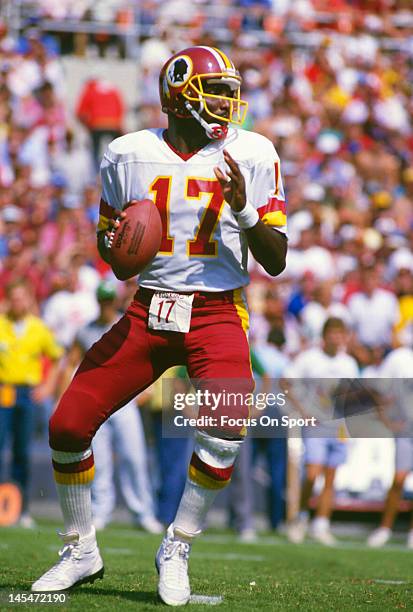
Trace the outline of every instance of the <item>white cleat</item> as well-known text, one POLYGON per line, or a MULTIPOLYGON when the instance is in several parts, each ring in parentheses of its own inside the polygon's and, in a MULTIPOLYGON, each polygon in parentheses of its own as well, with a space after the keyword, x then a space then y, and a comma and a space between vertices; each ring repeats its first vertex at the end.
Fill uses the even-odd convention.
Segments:
POLYGON ((325 546, 334 546, 337 544, 337 540, 329 529, 313 529, 311 532, 311 538, 325 546))
POLYGON ((92 583, 99 578, 103 578, 104 572, 103 562, 98 549, 94 527, 93 531, 87 536, 80 538, 78 533, 73 532, 65 534, 60 534, 64 544, 63 548, 59 552, 60 559, 53 567, 44 574, 32 585, 31 590, 35 592, 53 592, 66 590, 80 585, 86 583, 92 583))
POLYGON ((384 527, 379 527, 372 532, 368 538, 367 543, 369 547, 374 548, 381 548, 390 540, 392 533, 391 529, 384 527))
POLYGON ((171 606, 181 606, 187 604, 190 598, 190 587, 188 575, 188 560, 191 547, 189 543, 175 537, 172 523, 168 528, 167 532, 156 555, 155 564, 159 575, 158 592, 159 596, 164 603, 171 606))
POLYGON ((288 540, 292 543, 299 544, 303 542, 305 538, 307 532, 308 526, 308 518, 298 516, 289 523, 286 530, 288 540))

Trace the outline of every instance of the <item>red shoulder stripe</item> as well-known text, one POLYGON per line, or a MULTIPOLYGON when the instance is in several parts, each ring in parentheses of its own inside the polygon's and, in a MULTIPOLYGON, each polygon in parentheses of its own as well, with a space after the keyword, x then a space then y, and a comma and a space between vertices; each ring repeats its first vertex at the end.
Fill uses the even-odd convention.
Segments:
POLYGON ((257 209, 260 219, 265 215, 271 212, 281 211, 285 216, 286 212, 286 202, 275 197, 269 197, 267 204, 262 206, 257 209))

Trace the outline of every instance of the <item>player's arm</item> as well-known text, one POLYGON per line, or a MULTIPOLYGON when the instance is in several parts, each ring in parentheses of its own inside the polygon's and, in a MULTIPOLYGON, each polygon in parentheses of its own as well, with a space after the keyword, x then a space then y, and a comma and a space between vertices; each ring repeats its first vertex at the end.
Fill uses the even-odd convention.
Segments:
POLYGON ((110 238, 112 233, 118 227, 123 216, 122 213, 124 198, 124 176, 119 176, 122 171, 122 166, 119 170, 116 159, 112 159, 110 143, 107 149, 101 163, 100 169, 102 192, 99 209, 99 219, 97 229, 97 245, 98 251, 102 259, 111 266, 114 273, 118 276, 112 265, 110 249, 110 238))
MULTIPOLYGON (((251 227, 244 230, 248 243, 248 245, 255 259, 261 264, 268 274, 275 276, 279 274, 284 270, 286 262, 287 246, 287 239, 285 235, 269 226, 259 219, 256 213, 256 223, 251 227)), ((229 203, 236 217, 247 210, 247 198, 246 193, 245 180, 240 170, 238 165, 226 149, 224 152, 224 159, 228 167, 227 176, 217 167, 214 170, 215 174, 221 185, 225 201, 229 203)))
POLYGON ((257 224, 250 229, 244 230, 246 235, 249 247, 256 261, 262 265, 266 272, 272 276, 277 276, 285 269, 287 249, 287 239, 285 235, 267 226, 259 219, 257 224))
MULTIPOLYGON (((99 209, 99 219, 97 229, 97 245, 98 251, 102 259, 107 263, 112 266, 110 249, 110 239, 112 234, 120 224, 125 215, 122 210, 125 194, 124 179, 124 175, 120 176, 122 168, 118 169, 118 167, 114 160, 107 156, 110 151, 110 144, 101 163, 100 169, 102 192, 99 209)), ((116 271, 113 270, 116 276, 116 271)))
POLYGON ((134 184, 134 174, 127 171, 125 164, 119 163, 121 159, 113 149, 113 142, 108 147, 102 161, 100 168, 102 191, 99 214, 99 221, 97 231, 97 245, 98 251, 103 260, 110 265, 116 277, 120 280, 125 280, 130 276, 125 276, 121 270, 117 269, 112 261, 110 247, 111 239, 115 230, 119 227, 126 215, 125 210, 137 202, 131 196, 136 190, 134 184))

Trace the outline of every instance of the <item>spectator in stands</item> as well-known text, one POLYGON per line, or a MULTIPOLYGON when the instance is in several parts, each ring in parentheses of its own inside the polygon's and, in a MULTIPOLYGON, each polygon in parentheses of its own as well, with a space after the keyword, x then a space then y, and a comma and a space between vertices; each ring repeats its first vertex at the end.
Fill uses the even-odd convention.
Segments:
MULTIPOLYGON (((395 472, 392 484, 387 494, 380 526, 371 533, 368 539, 368 546, 375 548, 383 547, 391 538, 393 526, 399 510, 399 504, 402 497, 404 485, 407 477, 413 470, 413 441, 411 436, 413 419, 413 413, 411 399, 411 380, 413 369, 413 350, 408 346, 403 346, 392 351, 387 355, 378 371, 378 375, 385 379, 383 387, 388 390, 387 396, 391 398, 390 403, 383 402, 384 408, 378 414, 389 432, 393 432, 395 439, 395 472)), ((413 516, 407 538, 407 547, 413 550, 413 516)))
POLYGON ((330 518, 333 506, 334 488, 334 480, 337 467, 345 462, 347 455, 344 424, 334 418, 334 407, 332 392, 341 378, 356 378, 359 373, 357 362, 345 351, 348 341, 347 328, 341 319, 331 317, 327 319, 323 327, 321 347, 310 348, 299 355, 285 370, 283 376, 283 383, 289 391, 288 397, 289 401, 303 418, 316 417, 316 425, 303 427, 302 432, 304 447, 305 479, 302 486, 299 512, 289 525, 287 534, 290 541, 297 544, 303 541, 307 532, 309 523, 310 500, 316 480, 319 476, 324 475, 324 486, 318 498, 315 517, 311 526, 311 537, 326 546, 334 545, 336 540, 330 529, 330 518), (312 388, 310 379, 316 379, 312 388), (298 379, 298 385, 294 382, 290 379, 298 379), (326 379, 334 379, 331 385, 326 379))
POLYGON ((50 396, 54 388, 57 363, 63 352, 62 348, 57 344, 51 332, 41 320, 33 314, 33 296, 27 281, 20 280, 8 285, 6 289, 6 312, 0 316, 0 474, 7 439, 11 437, 12 449, 11 477, 21 488, 23 500, 22 505, 22 512, 19 523, 22 527, 30 528, 34 526, 34 522, 29 513, 30 457, 31 441, 34 425, 34 412, 40 403, 50 396), (44 358, 49 359, 49 367, 45 370, 44 358))
POLYGON ((63 102, 58 99, 52 84, 48 82, 44 82, 41 87, 37 90, 37 95, 41 108, 41 112, 38 121, 38 125, 43 126, 47 131, 47 141, 56 145, 58 149, 62 148, 66 131, 66 114, 63 102))
POLYGON ((93 158, 89 151, 77 143, 75 133, 72 129, 66 129, 64 145, 62 148, 53 147, 51 151, 51 164, 54 176, 54 180, 60 181, 61 184, 72 193, 79 194, 89 185, 95 181, 96 172, 93 158))
POLYGON ((394 331, 394 345, 413 346, 413 255, 407 251, 407 256, 404 260, 398 262, 398 267, 394 281, 394 286, 396 294, 398 300, 400 317, 396 324, 394 331))
POLYGON ((96 77, 86 82, 82 90, 77 104, 76 113, 79 120, 87 129, 91 137, 93 154, 97 170, 100 164, 102 154, 102 150, 104 143, 120 136, 123 131, 125 109, 125 105, 121 91, 106 78, 96 77))
MULTIPOLYGON (((348 302, 348 307, 352 320, 352 324, 358 341, 362 346, 373 347, 382 345, 391 348, 393 328, 400 318, 398 302, 394 294, 380 286, 382 282, 378 265, 373 263, 361 266, 360 275, 360 290, 352 295, 348 302)), ((352 349, 357 354, 357 343, 352 349)))
MULTIPOLYGON (((287 439, 284 435, 280 436, 279 431, 273 432, 263 427, 261 432, 254 432, 262 434, 253 439, 253 462, 256 467, 258 458, 263 457, 270 477, 269 498, 269 514, 271 529, 277 529, 285 518, 286 513, 287 463, 287 439)), ((276 394, 280 392, 279 381, 283 373, 287 369, 290 359, 283 353, 286 341, 282 326, 273 326, 270 331, 266 342, 258 344, 255 348, 256 356, 260 361, 267 377, 267 383, 264 379, 260 392, 272 393, 276 394)), ((265 408, 265 414, 273 418, 280 418, 282 415, 278 407, 274 406, 265 408)))
POLYGON ((53 281, 57 289, 44 303, 43 314, 44 321, 55 334, 60 344, 66 348, 70 347, 78 331, 89 322, 93 321, 98 317, 99 309, 95 296, 91 295, 89 291, 83 291, 79 289, 79 278, 78 271, 71 269, 69 265, 67 268, 57 270, 53 281))
POLYGON ((334 284, 330 281, 325 281, 317 284, 314 293, 314 299, 305 305, 300 314, 300 319, 302 326, 302 334, 307 338, 310 343, 318 343, 321 338, 322 329, 325 322, 329 317, 336 317, 342 319, 349 327, 351 323, 351 317, 347 307, 336 299, 333 299, 333 290, 334 284))
POLYGON ((258 314, 253 312, 251 319, 251 334, 255 343, 264 343, 268 337, 269 332, 274 327, 282 328, 286 341, 284 348, 285 352, 289 355, 297 353, 301 345, 301 340, 297 324, 294 317, 288 311, 279 291, 275 287, 271 287, 266 290, 261 308, 262 312, 258 314))
POLYGON ((157 490, 158 506, 157 515, 162 524, 166 526, 174 520, 185 485, 187 474, 187 468, 192 446, 192 440, 188 437, 163 437, 163 411, 172 411, 173 393, 187 392, 188 386, 187 373, 185 368, 177 367, 168 370, 150 387, 138 396, 139 405, 145 410, 149 428, 153 437, 155 448, 158 471, 158 485, 157 490))
MULTIPOLYGON (((24 247, 21 237, 7 241, 7 254, 2 262, 2 266, 0 270, 0 297, 4 297, 4 292, 7 285, 24 277, 30 283, 36 298, 44 298, 46 288, 45 285, 45 272, 40 261, 33 261, 32 253, 24 247)), ((37 309, 37 303, 32 306, 37 309)))
MULTIPOLYGON (((238 534, 240 540, 244 542, 250 542, 256 540, 256 533, 253 514, 253 501, 254 497, 252 471, 253 440, 248 436, 237 458, 231 482, 228 488, 228 500, 227 504, 229 512, 229 523, 231 527, 235 529, 238 534)), ((263 364, 253 348, 251 351, 251 366, 253 373, 254 379, 258 385, 263 384, 267 390, 269 380, 263 364)))

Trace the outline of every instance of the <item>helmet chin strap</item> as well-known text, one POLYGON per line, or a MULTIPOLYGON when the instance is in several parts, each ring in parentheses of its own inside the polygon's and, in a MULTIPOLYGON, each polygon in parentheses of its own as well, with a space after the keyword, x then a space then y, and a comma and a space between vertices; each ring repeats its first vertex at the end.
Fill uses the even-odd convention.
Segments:
MULTIPOLYGON (((228 126, 217 123, 209 123, 202 118, 199 112, 194 109, 188 100, 185 100, 185 107, 191 114, 200 124, 204 129, 208 137, 212 140, 219 140, 225 138, 227 134, 228 130, 228 126)), ((203 108, 203 103, 201 100, 200 107, 201 113, 203 108)))

